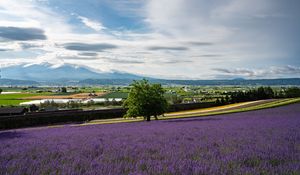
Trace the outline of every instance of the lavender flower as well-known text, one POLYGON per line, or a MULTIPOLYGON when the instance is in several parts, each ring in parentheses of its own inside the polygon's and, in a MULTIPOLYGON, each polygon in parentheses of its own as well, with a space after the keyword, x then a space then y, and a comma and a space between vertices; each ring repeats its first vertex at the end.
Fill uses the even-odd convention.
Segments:
POLYGON ((263 110, 217 116, 185 119, 132 123, 97 125, 78 127, 67 126, 60 128, 7 131, 0 132, 0 174, 114 174, 204 174, 300 174, 300 103, 288 106, 263 110))

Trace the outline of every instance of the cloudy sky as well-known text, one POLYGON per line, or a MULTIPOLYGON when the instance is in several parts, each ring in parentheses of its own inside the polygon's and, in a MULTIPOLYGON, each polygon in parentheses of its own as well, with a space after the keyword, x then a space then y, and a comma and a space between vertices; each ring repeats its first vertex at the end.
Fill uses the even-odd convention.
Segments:
POLYGON ((160 78, 193 79, 218 79, 242 77, 247 78, 265 78, 300 77, 300 9, 300 0, 157 0, 0 0, 0 67, 49 63, 56 67, 68 64, 87 67, 100 72, 119 71, 160 78))

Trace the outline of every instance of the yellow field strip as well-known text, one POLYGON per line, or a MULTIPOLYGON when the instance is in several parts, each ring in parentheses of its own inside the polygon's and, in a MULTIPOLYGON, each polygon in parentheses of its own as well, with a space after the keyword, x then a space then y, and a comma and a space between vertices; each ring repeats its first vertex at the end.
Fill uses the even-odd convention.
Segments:
POLYGON ((221 106, 207 108, 199 109, 184 111, 176 112, 166 113, 165 116, 168 117, 180 115, 194 114, 208 112, 212 112, 221 110, 230 109, 238 107, 246 106, 247 105, 259 103, 266 102, 272 102, 268 100, 257 100, 259 101, 244 102, 233 104, 232 104, 221 106))

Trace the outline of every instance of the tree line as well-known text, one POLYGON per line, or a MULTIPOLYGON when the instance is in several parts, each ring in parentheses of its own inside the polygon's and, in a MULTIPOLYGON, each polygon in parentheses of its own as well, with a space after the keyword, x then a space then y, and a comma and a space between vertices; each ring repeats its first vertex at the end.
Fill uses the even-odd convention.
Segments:
POLYGON ((217 98, 216 103, 221 104, 226 104, 242 102, 259 100, 277 98, 289 98, 300 97, 300 88, 296 87, 290 87, 282 90, 278 92, 274 92, 272 88, 270 87, 259 87, 259 88, 247 91, 243 91, 229 92, 225 97, 217 98))

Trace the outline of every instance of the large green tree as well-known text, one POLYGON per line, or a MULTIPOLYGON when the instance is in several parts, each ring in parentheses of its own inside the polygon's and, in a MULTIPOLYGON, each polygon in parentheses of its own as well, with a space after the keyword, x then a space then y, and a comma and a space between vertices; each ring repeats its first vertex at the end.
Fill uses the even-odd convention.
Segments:
POLYGON ((165 91, 164 90, 160 84, 151 84, 146 80, 145 79, 138 81, 134 81, 131 85, 131 89, 128 98, 124 101, 123 106, 128 109, 126 114, 125 117, 133 117, 142 116, 148 121, 150 121, 151 116, 154 116, 157 120, 157 116, 162 114, 166 111, 168 106, 167 101, 164 96, 165 91))

